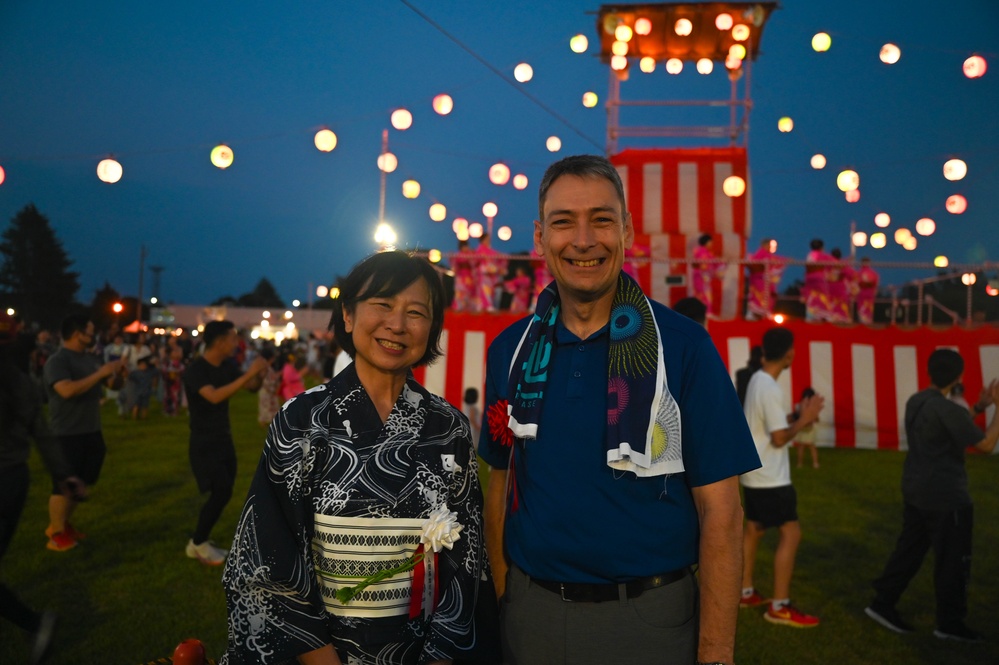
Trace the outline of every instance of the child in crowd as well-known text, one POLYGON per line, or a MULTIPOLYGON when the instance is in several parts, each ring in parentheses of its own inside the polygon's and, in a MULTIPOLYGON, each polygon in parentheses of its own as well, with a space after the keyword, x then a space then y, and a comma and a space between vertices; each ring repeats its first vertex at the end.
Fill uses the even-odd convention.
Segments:
POLYGON ((130 413, 133 419, 144 419, 148 414, 148 410, 154 379, 155 367, 151 367, 151 356, 147 353, 139 355, 136 359, 136 366, 128 375, 126 382, 126 391, 127 409, 126 414, 130 413))
POLYGON ((297 356, 290 353, 282 368, 281 375, 280 395, 282 403, 292 398, 305 391, 304 376, 307 370, 306 360, 304 356, 297 356))
POLYGON ((265 373, 258 394, 258 422, 261 427, 268 427, 282 404, 279 395, 281 389, 282 373, 272 365, 276 354, 274 348, 266 346, 260 350, 259 355, 270 363, 265 373))
POLYGON ((163 394, 162 409, 165 416, 174 417, 179 412, 182 390, 181 376, 184 368, 183 357, 183 349, 179 346, 173 346, 170 350, 168 355, 161 368, 163 384, 163 394))
MULTIPOLYGON (((819 468, 817 448, 815 444, 816 438, 816 428, 815 423, 810 423, 799 431, 795 438, 795 445, 797 448, 797 467, 802 468, 804 453, 806 448, 810 449, 813 468, 819 468)), ((802 392, 800 400, 791 416, 792 420, 796 420, 800 415, 802 401, 815 395, 815 391, 810 386, 805 388, 802 392)))

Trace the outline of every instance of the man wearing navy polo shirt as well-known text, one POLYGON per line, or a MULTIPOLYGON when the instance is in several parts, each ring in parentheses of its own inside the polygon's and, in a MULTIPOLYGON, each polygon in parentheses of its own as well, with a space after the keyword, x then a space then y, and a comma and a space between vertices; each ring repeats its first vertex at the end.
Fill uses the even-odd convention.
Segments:
POLYGON ((704 328, 644 296, 637 284, 621 271, 624 254, 633 242, 634 230, 617 170, 603 157, 575 155, 550 166, 541 183, 534 241, 556 281, 539 296, 536 313, 505 330, 490 346, 487 363, 486 408, 479 452, 492 468, 486 502, 487 543, 501 605, 505 656, 508 663, 732 663, 740 588, 742 511, 737 476, 760 465, 731 380, 704 328))

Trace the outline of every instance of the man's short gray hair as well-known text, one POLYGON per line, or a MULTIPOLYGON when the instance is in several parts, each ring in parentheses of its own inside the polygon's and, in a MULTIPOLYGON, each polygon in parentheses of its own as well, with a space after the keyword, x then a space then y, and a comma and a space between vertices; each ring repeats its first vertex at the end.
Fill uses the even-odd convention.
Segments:
POLYGON ((563 158, 549 166, 542 179, 539 189, 539 221, 544 222, 544 206, 550 186, 559 178, 568 175, 580 177, 596 177, 605 179, 613 185, 621 204, 622 213, 626 213, 627 209, 623 185, 617 170, 611 162, 604 157, 596 155, 576 155, 563 158))

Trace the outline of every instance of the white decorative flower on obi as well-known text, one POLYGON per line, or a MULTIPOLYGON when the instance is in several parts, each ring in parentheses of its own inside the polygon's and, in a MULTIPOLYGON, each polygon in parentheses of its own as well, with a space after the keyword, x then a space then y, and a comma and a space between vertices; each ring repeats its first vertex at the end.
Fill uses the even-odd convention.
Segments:
POLYGON ((447 507, 440 507, 431 513, 424 523, 420 539, 425 548, 437 553, 444 547, 452 549, 455 542, 460 539, 460 533, 463 527, 457 520, 457 514, 448 510, 447 507))

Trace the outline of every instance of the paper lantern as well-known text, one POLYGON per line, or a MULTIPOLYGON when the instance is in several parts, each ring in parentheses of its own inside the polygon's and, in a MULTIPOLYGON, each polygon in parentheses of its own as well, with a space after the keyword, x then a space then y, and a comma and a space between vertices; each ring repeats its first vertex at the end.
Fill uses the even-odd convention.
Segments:
POLYGON ((811 157, 810 164, 813 169, 819 170, 823 169, 827 165, 827 161, 824 155, 820 154, 816 154, 811 157))
POLYGON ((514 76, 517 81, 523 83, 530 81, 533 77, 533 69, 528 63, 519 63, 514 70, 514 76))
POLYGON ((413 119, 411 112, 403 108, 395 110, 391 115, 391 123, 394 128, 401 131, 405 130, 411 127, 413 119))
POLYGON ((850 190, 845 193, 845 200, 849 203, 857 203, 860 199, 860 194, 859 189, 850 190))
POLYGON ((106 183, 112 184, 116 183, 121 179, 123 172, 121 164, 112 158, 101 160, 97 167, 97 174, 99 179, 106 183))
POLYGON ((974 285, 977 281, 977 277, 975 273, 963 273, 961 279, 962 283, 967 286, 974 285))
POLYGON ((853 233, 851 238, 853 246, 860 247, 866 246, 868 241, 868 237, 866 233, 861 231, 856 231, 858 232, 853 233))
POLYGON ((746 49, 744 45, 740 43, 736 43, 731 46, 729 50, 729 55, 737 58, 741 60, 745 59, 747 53, 746 49))
POLYGON ((421 190, 421 185, 416 181, 411 179, 403 182, 402 185, 402 193, 405 198, 410 199, 414 199, 418 197, 421 190))
POLYGON ((811 41, 812 48, 817 52, 827 52, 831 46, 831 38, 829 34, 824 32, 819 32, 814 35, 811 41))
POLYGON ((627 56, 629 49, 628 43, 618 40, 612 43, 611 47, 611 51, 614 56, 627 56))
POLYGON ((222 144, 215 147, 211 152, 210 156, 212 164, 221 169, 226 169, 233 163, 234 157, 233 151, 227 146, 222 144))
POLYGON ((448 115, 453 109, 453 101, 452 97, 446 94, 439 94, 433 98, 432 104, 434 111, 440 115, 448 115))
POLYGON ((667 60, 665 68, 668 73, 672 75, 676 75, 680 73, 683 68, 683 63, 681 59, 675 58, 671 58, 667 60))
POLYGON ((612 70, 617 71, 623 71, 628 67, 628 63, 627 57, 623 56, 615 55, 611 57, 611 66, 612 70))
POLYGON ((686 18, 679 18, 674 25, 674 30, 677 35, 682 36, 689 36, 692 32, 693 26, 691 21, 686 18))
POLYGON ((963 64, 963 71, 966 77, 972 79, 981 77, 986 73, 987 67, 986 61, 982 56, 975 55, 966 59, 963 64))
POLYGON ((730 70, 730 74, 736 70, 740 69, 743 61, 739 58, 730 54, 731 55, 726 56, 724 63, 726 68, 730 70))
POLYGON ((484 229, 481 223, 476 222, 468 225, 468 233, 470 237, 475 238, 479 238, 483 235, 484 229))
POLYGON ((437 249, 430 249, 428 252, 428 260, 432 263, 439 263, 442 258, 442 253, 437 249))
POLYGON ((467 232, 469 226, 469 222, 464 218, 459 217, 454 219, 452 225, 452 229, 455 233, 459 233, 463 230, 467 232))
POLYGON ((583 94, 582 99, 582 103, 584 107, 588 108, 592 108, 596 106, 598 102, 598 97, 596 93, 591 91, 583 94))
POLYGON ((325 285, 321 285, 317 287, 316 292, 317 297, 321 298, 325 298, 329 293, 329 289, 325 285))
POLYGON ((734 40, 740 42, 745 41, 749 38, 750 32, 750 28, 744 24, 737 24, 732 29, 732 36, 734 40))
POLYGON ((886 213, 881 213, 875 214, 874 221, 875 225, 881 228, 887 228, 890 224, 890 216, 886 213))
POLYGON ((650 73, 654 72, 656 65, 656 60, 651 57, 642 57, 640 61, 640 68, 642 72, 646 73, 650 73))
POLYGON ((844 192, 859 188, 859 176, 854 170, 844 170, 837 175, 837 185, 840 190, 844 192))
POLYGON ((931 235, 935 232, 936 226, 934 220, 927 218, 921 218, 916 222, 915 227, 917 233, 923 236, 927 236, 931 235))
POLYGON ((897 45, 890 43, 886 43, 881 48, 879 55, 881 61, 886 64, 893 64, 897 63, 901 55, 899 47, 897 45))
POLYGON ((466 242, 469 240, 470 236, 467 226, 456 232, 455 233, 457 240, 466 242))
POLYGON ((5 177, 5 173, 4 169, 0 166, 0 184, 4 183, 5 177))
POLYGON ((887 242, 886 234, 878 232, 871 235, 870 240, 870 246, 875 249, 880 249, 885 247, 887 242))
POLYGON ((528 185, 528 179, 526 175, 522 174, 518 174, 513 177, 513 187, 518 190, 524 190, 528 185))
POLYGON ((697 71, 703 75, 709 75, 713 70, 713 61, 707 58, 702 58, 697 61, 696 65, 697 71))
POLYGON ((952 159, 945 162, 943 169, 943 174, 946 179, 950 181, 958 181, 964 178, 967 173, 967 166, 965 162, 959 159, 952 159))
POLYGON ((490 218, 495 217, 498 213, 498 206, 493 202, 488 202, 483 205, 482 209, 482 213, 485 217, 490 218))
POLYGON ((508 226, 501 226, 497 231, 497 237, 502 241, 509 241, 512 236, 512 229, 508 226))
POLYGON ((632 28, 623 24, 616 27, 614 34, 616 40, 623 42, 629 42, 633 36, 632 28))
POLYGON ((377 165, 380 170, 386 173, 390 173, 395 171, 398 165, 398 161, 395 155, 390 152, 386 152, 379 155, 377 159, 377 165))
POLYGON ((906 228, 902 227, 897 229, 894 234, 894 239, 897 244, 903 244, 908 238, 912 237, 911 232, 906 228))
POLYGON ((949 258, 943 255, 940 255, 935 258, 933 262, 934 266, 940 268, 946 268, 949 264, 949 258))
POLYGON ((337 146, 337 137, 334 132, 326 128, 325 128, 318 131, 314 137, 314 143, 317 149, 324 152, 330 152, 337 146))
POLYGON ((727 13, 719 13, 715 19, 715 27, 720 31, 726 31, 731 29, 734 23, 733 17, 727 13))
POLYGON ((588 38, 583 34, 577 34, 570 39, 570 48, 573 52, 578 54, 585 53, 588 48, 588 38))
POLYGON ((955 195, 949 196, 946 201, 946 210, 952 214, 963 214, 967 208, 967 200, 963 195, 955 195))
POLYGON ((496 163, 489 168, 489 179, 491 183, 500 186, 504 185, 510 180, 511 172, 508 166, 502 163, 496 163))
POLYGON ((650 34, 652 29, 652 23, 650 19, 643 17, 636 19, 634 31, 637 35, 646 36, 650 34))
POLYGON ((918 242, 916 238, 912 236, 908 237, 902 244, 903 248, 909 251, 912 251, 916 249, 918 245, 918 242))
POLYGON ((558 152, 561 148, 562 144, 560 139, 556 136, 550 136, 546 141, 546 148, 551 152, 558 152))
POLYGON ((780 118, 778 122, 778 128, 780 132, 785 133, 789 133, 793 128, 794 124, 792 118, 786 116, 780 118))
POLYGON ((746 190, 746 182, 741 176, 733 175, 726 178, 723 182, 722 187, 723 191, 727 196, 735 198, 743 195, 746 190))
POLYGON ((441 222, 446 218, 447 212, 446 206, 440 203, 433 203, 429 209, 429 215, 432 221, 437 222, 441 222))

